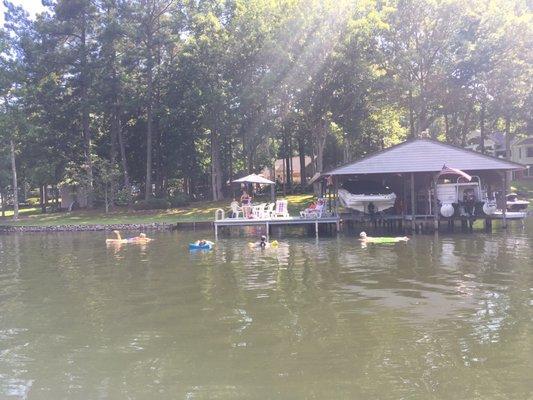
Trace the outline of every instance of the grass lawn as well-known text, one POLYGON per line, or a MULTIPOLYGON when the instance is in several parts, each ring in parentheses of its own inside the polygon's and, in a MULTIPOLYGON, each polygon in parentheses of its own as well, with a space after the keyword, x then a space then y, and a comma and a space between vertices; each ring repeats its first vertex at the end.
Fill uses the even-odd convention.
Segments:
MULTIPOLYGON (((65 212, 57 213, 41 214, 39 208, 29 208, 20 210, 19 221, 11 221, 13 211, 8 211, 5 218, 0 218, 0 224, 9 225, 20 225, 35 226, 109 224, 166 223, 212 221, 216 210, 223 207, 228 213, 230 200, 225 200, 218 202, 196 202, 187 207, 164 210, 140 211, 129 211, 125 209, 120 209, 107 214, 102 210, 82 210, 69 213, 65 212)), ((286 197, 289 202, 289 212, 293 215, 297 215, 300 210, 304 208, 313 200, 313 195, 291 195, 286 197)))

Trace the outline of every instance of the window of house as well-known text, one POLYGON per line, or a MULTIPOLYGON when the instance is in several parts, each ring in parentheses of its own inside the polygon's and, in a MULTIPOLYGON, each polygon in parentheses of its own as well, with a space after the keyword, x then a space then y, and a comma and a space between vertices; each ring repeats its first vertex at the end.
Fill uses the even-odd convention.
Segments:
POLYGON ((527 147, 527 153, 526 153, 528 158, 531 157, 533 157, 533 147, 527 147))

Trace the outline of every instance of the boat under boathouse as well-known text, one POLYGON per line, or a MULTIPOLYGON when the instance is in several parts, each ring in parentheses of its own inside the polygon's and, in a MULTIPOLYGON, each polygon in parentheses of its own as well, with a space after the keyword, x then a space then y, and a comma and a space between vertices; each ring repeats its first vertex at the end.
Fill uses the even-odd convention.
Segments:
POLYGON ((511 172, 525 169, 523 165, 430 139, 413 139, 370 155, 322 174, 317 180, 323 180, 323 189, 344 223, 352 221, 362 223, 370 221, 376 224, 388 224, 414 231, 431 230, 437 229, 444 222, 453 228, 455 221, 460 221, 463 227, 471 227, 475 219, 484 219, 487 228, 491 228, 493 219, 501 219, 504 227, 509 219, 523 219, 527 213, 507 213, 506 199, 509 176, 511 172))

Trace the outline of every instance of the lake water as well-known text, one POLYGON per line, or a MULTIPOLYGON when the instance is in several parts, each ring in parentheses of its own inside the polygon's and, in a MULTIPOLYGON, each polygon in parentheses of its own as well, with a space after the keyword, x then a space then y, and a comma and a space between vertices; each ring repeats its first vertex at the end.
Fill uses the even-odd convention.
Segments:
POLYGON ((254 250, 247 247, 245 239, 232 238, 220 239, 214 252, 189 254, 187 243, 202 236, 210 237, 213 232, 153 233, 155 241, 145 246, 105 247, 105 233, 67 233, 0 236, 0 399, 533 399, 533 220, 528 227, 513 226, 508 232, 419 236, 407 243, 361 246, 353 237, 311 238, 282 238, 279 249, 254 250))

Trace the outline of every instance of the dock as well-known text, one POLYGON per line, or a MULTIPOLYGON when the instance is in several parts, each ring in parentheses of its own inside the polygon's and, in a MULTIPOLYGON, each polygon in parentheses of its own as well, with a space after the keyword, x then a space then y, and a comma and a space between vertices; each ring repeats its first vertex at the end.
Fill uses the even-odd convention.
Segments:
POLYGON ((322 216, 324 217, 316 218, 290 217, 286 218, 257 219, 235 218, 229 218, 217 219, 213 222, 215 233, 215 238, 218 238, 218 231, 219 227, 241 227, 264 226, 266 229, 267 238, 269 234, 271 226, 286 226, 290 225, 295 226, 314 226, 315 234, 318 237, 320 225, 334 226, 337 232, 340 230, 340 217, 336 216, 322 216))

